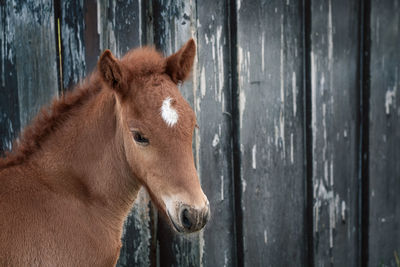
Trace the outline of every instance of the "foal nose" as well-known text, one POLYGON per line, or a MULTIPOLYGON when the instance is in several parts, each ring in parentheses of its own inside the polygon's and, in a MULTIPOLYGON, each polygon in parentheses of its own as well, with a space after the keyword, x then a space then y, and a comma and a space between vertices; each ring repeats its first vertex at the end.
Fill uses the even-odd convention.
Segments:
POLYGON ((181 205, 180 210, 180 214, 179 219, 180 217, 181 224, 184 228, 186 232, 192 232, 197 231, 203 228, 209 219, 210 215, 210 213, 209 204, 207 203, 206 207, 205 207, 201 209, 197 209, 184 204, 181 205))

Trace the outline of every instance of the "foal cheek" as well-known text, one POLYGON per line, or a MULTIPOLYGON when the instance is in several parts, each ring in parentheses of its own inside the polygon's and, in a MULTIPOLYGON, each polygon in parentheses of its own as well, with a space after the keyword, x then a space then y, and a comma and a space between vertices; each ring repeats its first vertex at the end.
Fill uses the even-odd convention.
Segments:
POLYGON ((142 184, 148 185, 148 181, 149 171, 152 170, 151 161, 151 153, 147 148, 143 148, 139 147, 133 143, 126 147, 126 157, 129 165, 135 177, 134 178, 138 179, 142 184))
POLYGON ((132 172, 135 177, 136 178, 140 179, 143 175, 142 171, 138 162, 141 162, 140 155, 140 151, 136 148, 134 143, 133 138, 130 133, 128 133, 124 135, 124 147, 126 160, 132 172))

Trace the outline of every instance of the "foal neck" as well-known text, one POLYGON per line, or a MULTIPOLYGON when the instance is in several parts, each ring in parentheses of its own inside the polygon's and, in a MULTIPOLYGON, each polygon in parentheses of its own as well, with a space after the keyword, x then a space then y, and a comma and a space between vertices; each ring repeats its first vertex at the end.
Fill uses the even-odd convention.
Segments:
POLYGON ((44 174, 43 179, 53 190, 77 198, 102 213, 109 213, 121 224, 129 211, 140 188, 139 184, 128 166, 125 156, 122 134, 123 129, 117 113, 117 104, 113 92, 104 88, 97 94, 93 96, 83 105, 72 111, 69 117, 42 146, 41 151, 34 157, 33 161, 43 167, 44 174))

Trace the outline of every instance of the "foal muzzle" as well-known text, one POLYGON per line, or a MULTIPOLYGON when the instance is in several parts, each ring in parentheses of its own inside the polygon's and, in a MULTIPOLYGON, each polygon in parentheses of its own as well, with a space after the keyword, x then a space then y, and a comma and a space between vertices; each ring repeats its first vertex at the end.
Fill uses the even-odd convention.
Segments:
POLYGON ((176 231, 183 233, 190 233, 195 232, 201 230, 205 226, 208 221, 210 217, 210 211, 209 204, 208 199, 205 206, 201 208, 196 208, 189 205, 183 204, 177 204, 175 207, 176 211, 172 211, 175 215, 175 217, 170 211, 167 207, 167 213, 171 222, 174 227, 176 231))

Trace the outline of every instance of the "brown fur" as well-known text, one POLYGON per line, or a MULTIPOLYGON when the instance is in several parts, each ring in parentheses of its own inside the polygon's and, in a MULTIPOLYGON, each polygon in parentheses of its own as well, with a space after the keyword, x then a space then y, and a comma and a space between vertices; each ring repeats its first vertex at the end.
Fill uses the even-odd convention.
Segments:
POLYGON ((186 78, 193 64, 195 47, 192 39, 177 53, 166 59, 150 47, 131 51, 119 61, 108 51, 104 52, 99 61, 98 69, 72 92, 54 101, 50 107, 42 110, 30 126, 24 130, 19 142, 14 143, 14 148, 0 163, 0 266, 112 266, 116 263, 121 245, 120 241, 123 222, 131 207, 141 186, 145 187, 160 210, 178 231, 197 231, 203 227, 209 215, 208 202, 201 189, 194 166, 191 144, 193 130, 196 123, 193 111, 177 90, 176 82, 186 78), (179 114, 178 124, 173 127, 167 126, 160 115, 160 107, 166 97, 174 98, 172 104, 179 114), (194 223, 185 228, 180 217, 182 209, 189 211, 189 219, 194 223), (149 140, 149 145, 136 142, 133 137, 139 132, 149 140), (173 201, 172 208, 167 206, 165 199, 173 201), (179 67, 173 68, 170 62, 176 62, 179 67))

